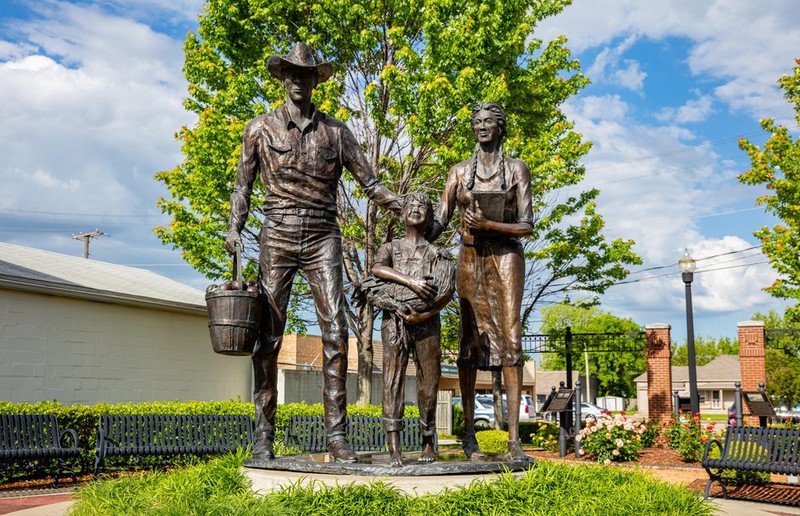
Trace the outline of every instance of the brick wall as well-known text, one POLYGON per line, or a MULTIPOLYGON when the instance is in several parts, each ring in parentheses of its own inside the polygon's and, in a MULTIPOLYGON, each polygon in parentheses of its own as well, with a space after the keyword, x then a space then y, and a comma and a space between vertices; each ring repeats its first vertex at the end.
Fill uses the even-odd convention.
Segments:
POLYGON ((649 419, 665 422, 669 420, 673 411, 671 391, 672 382, 671 369, 670 325, 657 323, 645 326, 646 334, 647 382, 647 398, 648 402, 647 415, 649 419))
MULTIPOLYGON (((765 355, 765 329, 763 321, 747 321, 738 323, 739 352, 741 373, 741 385, 742 391, 757 391, 760 383, 766 384, 765 355)), ((745 424, 758 425, 758 417, 745 417, 745 424)), ((743 411, 747 413, 747 405, 743 403, 743 411)))

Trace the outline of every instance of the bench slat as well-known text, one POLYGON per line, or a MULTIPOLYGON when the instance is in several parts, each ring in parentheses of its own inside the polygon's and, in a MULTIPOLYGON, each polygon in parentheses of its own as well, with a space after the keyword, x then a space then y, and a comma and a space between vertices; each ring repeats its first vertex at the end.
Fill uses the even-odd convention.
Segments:
MULTIPOLYGON (((327 450, 327 446, 323 416, 291 416, 286 432, 285 441, 286 446, 299 449, 303 452, 322 452, 327 450)), ((367 416, 349 416, 348 421, 348 431, 347 438, 354 451, 383 451, 387 450, 386 434, 383 428, 381 417, 367 416)), ((421 446, 421 439, 418 418, 403 418, 404 429, 401 433, 401 443, 403 450, 419 450, 421 446)))
POLYGON ((253 420, 249 416, 237 415, 105 415, 99 417, 95 469, 95 476, 102 475, 105 457, 116 456, 196 454, 216 454, 250 446, 253 440, 253 420))

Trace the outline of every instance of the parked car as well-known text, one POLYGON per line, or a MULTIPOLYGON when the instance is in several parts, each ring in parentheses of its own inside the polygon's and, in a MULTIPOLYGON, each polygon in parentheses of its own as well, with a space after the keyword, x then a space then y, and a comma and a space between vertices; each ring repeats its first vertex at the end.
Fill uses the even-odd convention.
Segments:
POLYGON ((598 420, 604 415, 610 414, 610 411, 602 408, 592 403, 586 402, 581 402, 581 418, 586 421, 587 420, 598 420))
MULTIPOLYGON (((495 421, 494 414, 494 408, 491 401, 487 401, 485 395, 476 395, 475 400, 475 408, 474 419, 476 428, 484 429, 493 427, 495 421)), ((462 406, 462 399, 459 395, 452 398, 452 404, 458 406, 462 406)))
POLYGON ((530 395, 521 395, 520 416, 520 420, 536 419, 536 410, 534 402, 530 395))
MULTIPOLYGON (((476 400, 479 400, 483 405, 488 406, 493 408, 494 404, 494 396, 491 394, 476 394, 476 400)), ((503 396, 502 403, 502 408, 503 420, 507 422, 508 416, 508 408, 506 399, 503 396)))
MULTIPOLYGON (((533 401, 530 395, 521 395, 520 405, 519 420, 524 422, 536 418, 536 413, 533 401)), ((507 398, 505 394, 503 394, 504 406, 504 417, 507 417, 507 398)))

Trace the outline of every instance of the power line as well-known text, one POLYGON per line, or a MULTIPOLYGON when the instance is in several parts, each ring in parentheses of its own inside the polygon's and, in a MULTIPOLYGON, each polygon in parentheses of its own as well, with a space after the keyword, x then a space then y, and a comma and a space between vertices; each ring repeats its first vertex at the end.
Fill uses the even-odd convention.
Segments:
MULTIPOLYGON (((741 253, 749 251, 756 249, 760 249, 762 246, 753 246, 748 248, 732 251, 727 252, 696 259, 696 261, 702 261, 716 258, 729 255, 741 253)), ((650 267, 648 268, 630 272, 629 275, 638 274, 651 271, 658 270, 675 267, 677 262, 675 263, 666 265, 650 267)))
POLYGON ((11 213, 27 215, 43 215, 79 217, 91 217, 100 218, 104 217, 123 218, 158 218, 163 216, 163 214, 159 215, 153 214, 118 214, 78 213, 43 211, 31 210, 9 209, 0 209, 0 212, 7 213, 11 213))

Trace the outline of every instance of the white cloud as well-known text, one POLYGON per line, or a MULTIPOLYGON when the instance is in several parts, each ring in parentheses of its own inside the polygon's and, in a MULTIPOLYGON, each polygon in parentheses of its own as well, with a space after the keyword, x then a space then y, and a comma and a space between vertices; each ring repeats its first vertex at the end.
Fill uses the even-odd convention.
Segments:
MULTIPOLYGON (((142 263, 180 262, 177 252, 162 246, 151 232, 154 226, 168 222, 154 204, 167 191, 152 179, 155 172, 173 167, 183 159, 173 135, 184 124, 191 124, 194 117, 183 110, 182 101, 186 94, 186 84, 182 74, 182 41, 171 38, 134 19, 108 13, 109 2, 75 4, 45 1, 37 4, 37 14, 33 19, 5 21, 0 46, 0 135, 0 177, 3 187, 0 239, 66 253, 76 245, 70 235, 98 227, 113 236, 92 245, 95 258, 122 263, 142 263), (24 242, 15 236, 25 231, 24 242)), ((130 9, 148 7, 150 17, 156 16, 157 1, 145 2, 117 2, 116 7, 130 9)), ((191 281, 198 276, 187 266, 170 274, 191 281)), ((185 18, 170 7, 166 17, 185 18)), ((180 9, 198 2, 183 2, 180 9)))
POLYGON ((625 68, 625 46, 633 39, 647 38, 656 42, 668 37, 685 38, 693 45, 685 59, 693 75, 722 83, 714 92, 719 101, 735 112, 742 112, 755 119, 769 116, 784 120, 793 120, 793 113, 777 89, 776 82, 778 77, 790 71, 800 45, 800 10, 794 0, 775 0, 766 4, 744 0, 653 0, 645 2, 630 0, 607 2, 600 0, 583 0, 568 7, 558 16, 545 20, 537 30, 537 37, 547 40, 564 33, 569 39, 568 45, 575 53, 590 49, 599 49, 598 59, 586 71, 592 79, 599 70, 625 68))
POLYGON ((661 112, 656 115, 657 120, 668 123, 684 124, 704 121, 713 113, 712 98, 708 95, 701 95, 700 97, 688 100, 684 105, 677 108, 664 108, 661 112))
POLYGON ((586 70, 586 75, 596 82, 602 83, 607 82, 618 85, 633 91, 641 91, 647 74, 640 70, 639 61, 621 58, 633 45, 637 39, 634 35, 627 37, 621 44, 611 47, 607 47, 600 51, 591 66, 586 70))
POLYGON ((641 91, 644 85, 644 80, 647 76, 646 72, 640 71, 639 62, 634 60, 623 60, 621 64, 624 65, 624 68, 619 68, 614 71, 612 76, 615 82, 621 86, 633 91, 641 91))

